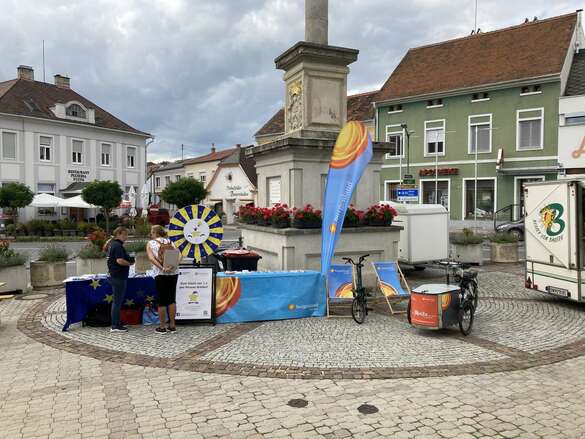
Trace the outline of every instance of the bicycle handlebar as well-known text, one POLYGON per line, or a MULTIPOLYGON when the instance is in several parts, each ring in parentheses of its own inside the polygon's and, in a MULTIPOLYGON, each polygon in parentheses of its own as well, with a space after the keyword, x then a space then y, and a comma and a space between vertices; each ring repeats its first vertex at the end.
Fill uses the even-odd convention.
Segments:
POLYGON ((342 257, 341 259, 346 261, 346 263, 350 263, 354 265, 363 265, 361 264, 367 257, 371 256, 368 254, 367 254, 360 256, 360 257, 357 263, 352 260, 352 258, 348 257, 342 257))

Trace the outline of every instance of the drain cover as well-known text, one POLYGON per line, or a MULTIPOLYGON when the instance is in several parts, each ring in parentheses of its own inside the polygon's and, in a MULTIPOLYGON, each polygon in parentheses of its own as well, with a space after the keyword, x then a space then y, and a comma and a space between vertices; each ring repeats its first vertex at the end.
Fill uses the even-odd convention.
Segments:
POLYGON ((288 405, 295 408, 303 408, 307 406, 308 404, 308 402, 306 400, 302 399, 292 399, 288 401, 287 405, 288 405))
POLYGON ((364 405, 359 406, 357 410, 361 413, 364 414, 373 414, 378 412, 379 410, 378 408, 372 405, 366 404, 362 404, 364 405))
POLYGON ((48 297, 48 294, 42 293, 33 293, 31 294, 25 294, 15 297, 15 299, 20 300, 39 300, 48 297))

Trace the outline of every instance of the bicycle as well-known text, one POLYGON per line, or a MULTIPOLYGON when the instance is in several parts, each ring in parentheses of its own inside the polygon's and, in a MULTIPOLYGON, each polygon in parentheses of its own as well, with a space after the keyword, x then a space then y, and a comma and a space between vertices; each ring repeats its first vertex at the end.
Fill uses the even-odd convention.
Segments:
POLYGON ((353 289, 352 316, 355 322, 359 324, 363 323, 368 313, 367 302, 367 294, 362 282, 362 269, 364 265, 363 262, 370 254, 361 255, 357 263, 348 257, 341 258, 346 261, 346 264, 350 263, 355 266, 356 271, 355 288, 353 289))
POLYGON ((451 261, 447 261, 438 263, 446 268, 446 283, 450 285, 450 276, 453 276, 453 280, 459 285, 460 291, 460 302, 458 320, 460 330, 463 335, 467 336, 471 331, 473 325, 475 310, 477 309, 479 297, 478 292, 477 271, 469 270, 470 265, 451 261))

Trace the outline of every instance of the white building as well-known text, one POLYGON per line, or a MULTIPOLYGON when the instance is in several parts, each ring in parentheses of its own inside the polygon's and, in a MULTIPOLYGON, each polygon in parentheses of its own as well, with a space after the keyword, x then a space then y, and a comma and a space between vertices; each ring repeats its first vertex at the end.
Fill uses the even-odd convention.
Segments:
POLYGON ((559 139, 558 143, 559 165, 567 178, 585 178, 585 49, 581 49, 574 56, 567 84, 565 95, 560 97, 559 102, 559 139))
MULTIPOLYGON (((27 184, 34 193, 48 193, 65 198, 78 195, 86 184, 94 180, 118 181, 126 193, 132 185, 138 193, 145 180, 146 154, 146 141, 153 136, 136 129, 118 119, 71 89, 69 78, 55 74, 55 84, 34 81, 33 69, 26 66, 18 66, 16 79, 0 82, 0 183, 21 182, 27 184)), ((58 219, 58 212, 51 209, 37 209, 29 207, 20 211, 20 220, 27 220, 40 217, 51 220, 58 219)), ((70 215, 78 219, 86 213, 71 211, 70 215)))

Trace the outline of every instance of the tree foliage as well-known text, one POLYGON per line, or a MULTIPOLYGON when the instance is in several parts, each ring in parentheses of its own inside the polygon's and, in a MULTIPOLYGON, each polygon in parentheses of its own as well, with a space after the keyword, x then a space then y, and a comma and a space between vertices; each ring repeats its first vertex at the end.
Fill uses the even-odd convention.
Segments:
POLYGON ((178 209, 188 205, 197 204, 207 196, 207 192, 203 184, 199 181, 189 178, 181 178, 181 179, 168 185, 161 193, 161 198, 167 203, 175 205, 178 209))
POLYGON ((34 194, 29 187, 21 183, 6 183, 0 189, 0 208, 9 208, 13 211, 15 223, 18 215, 18 209, 28 206, 33 201, 34 194))
POLYGON ((81 195, 83 200, 88 203, 98 206, 103 210, 106 220, 106 229, 109 234, 109 220, 111 211, 119 206, 122 200, 123 191, 118 182, 106 181, 95 181, 88 184, 82 191, 81 195))

